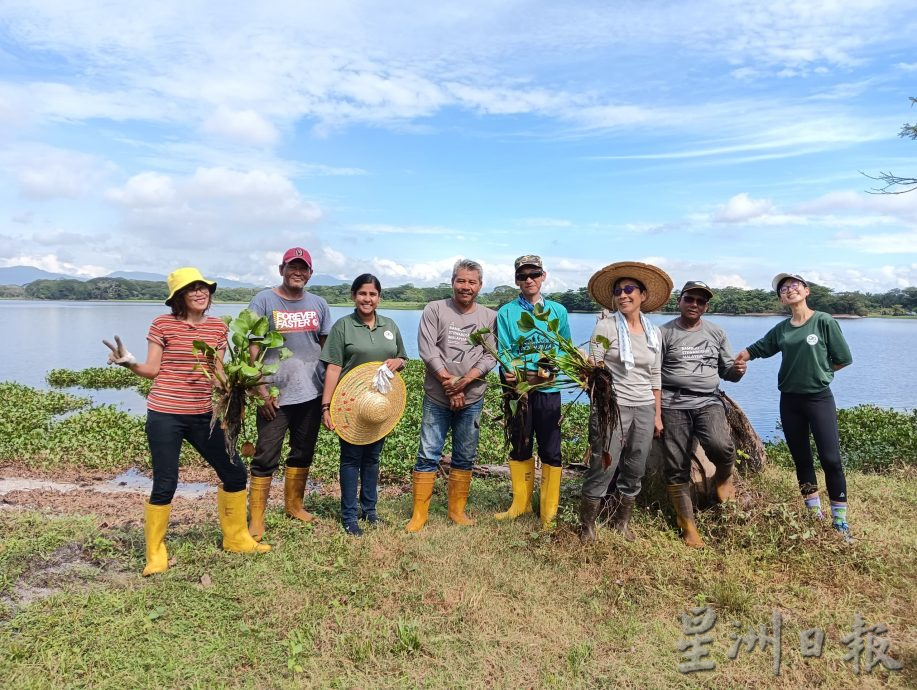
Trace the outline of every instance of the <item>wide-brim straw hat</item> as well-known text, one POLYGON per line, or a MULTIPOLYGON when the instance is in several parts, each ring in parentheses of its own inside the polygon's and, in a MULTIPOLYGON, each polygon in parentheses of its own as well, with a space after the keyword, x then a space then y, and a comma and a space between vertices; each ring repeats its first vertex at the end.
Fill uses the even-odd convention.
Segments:
POLYGON ((169 290, 169 294, 165 302, 166 305, 170 305, 173 298, 178 291, 187 286, 197 282, 201 282, 207 285, 211 294, 213 294, 217 286, 217 282, 205 279, 198 269, 194 267, 183 267, 175 270, 167 276, 167 285, 169 290))
POLYGON ((404 412, 406 404, 406 387, 403 379, 397 372, 391 380, 392 390, 387 394, 379 393, 372 385, 374 377, 382 362, 369 362, 356 367, 343 376, 334 391, 331 402, 330 413, 335 432, 346 442, 356 445, 364 445, 372 443, 384 437, 396 426, 404 412))
POLYGON ((588 292, 597 303, 613 311, 617 309, 615 304, 613 291, 615 283, 620 279, 629 278, 639 281, 646 289, 646 298, 640 309, 645 313, 656 311, 667 303, 673 291, 673 282, 670 276, 662 269, 652 265, 640 262, 625 261, 610 264, 593 274, 588 283, 588 292))

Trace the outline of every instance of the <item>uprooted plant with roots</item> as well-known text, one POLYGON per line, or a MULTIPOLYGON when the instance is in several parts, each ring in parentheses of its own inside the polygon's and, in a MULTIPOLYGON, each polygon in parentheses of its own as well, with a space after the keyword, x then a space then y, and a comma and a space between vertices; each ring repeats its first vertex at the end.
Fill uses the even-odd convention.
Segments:
MULTIPOLYGON (((528 394, 544 387, 578 390, 588 395, 600 429, 610 438, 611 429, 620 421, 615 389, 611 372, 601 360, 595 361, 559 332, 559 320, 537 303, 532 314, 524 311, 517 322, 522 334, 514 343, 516 355, 507 348, 492 345, 489 328, 480 329, 469 336, 469 343, 483 347, 496 358, 503 371, 512 374, 510 381, 502 375, 500 381, 503 391, 504 430, 507 442, 517 436, 519 441, 525 442, 523 420, 526 412, 528 394), (536 355, 537 367, 534 377, 528 376, 524 365, 528 355, 536 355), (536 339, 526 336, 536 331, 540 337, 536 339)), ((611 343, 602 336, 596 336, 596 346, 607 350, 611 343)), ((602 461, 610 464, 610 455, 605 447, 602 461)))
MULTIPOLYGON (((229 329, 226 352, 221 366, 214 366, 212 376, 209 368, 200 362, 196 367, 213 382, 213 415, 211 421, 211 428, 219 421, 224 432, 226 449, 230 456, 234 455, 244 421, 246 405, 250 402, 262 407, 265 400, 254 390, 264 383, 264 377, 277 373, 279 362, 290 357, 292 352, 284 346, 284 337, 280 332, 270 330, 268 316, 259 317, 253 312, 245 308, 235 319, 228 315, 221 317, 229 329), (279 348, 279 360, 272 364, 264 364, 264 357, 269 350, 279 348)), ((193 344, 194 353, 199 358, 203 357, 212 362, 216 359, 217 351, 204 341, 195 340, 193 344)), ((268 388, 271 397, 277 398, 280 392, 275 385, 268 388)))

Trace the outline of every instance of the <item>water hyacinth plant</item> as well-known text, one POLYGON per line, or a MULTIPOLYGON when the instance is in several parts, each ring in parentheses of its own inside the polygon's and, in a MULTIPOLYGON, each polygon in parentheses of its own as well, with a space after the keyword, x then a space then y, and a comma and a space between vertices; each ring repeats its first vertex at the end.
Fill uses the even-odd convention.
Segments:
MULTIPOLYGON (((514 356, 510 350, 493 345, 491 329, 483 328, 471 334, 469 342, 483 347, 496 358, 504 372, 512 374, 512 380, 500 377, 504 392, 504 418, 507 442, 519 434, 519 441, 525 441, 522 421, 525 415, 528 394, 544 387, 580 389, 588 394, 600 429, 604 430, 603 460, 607 466, 610 462, 610 455, 606 446, 615 425, 619 423, 619 413, 611 371, 601 361, 595 362, 568 338, 560 333, 559 320, 540 304, 535 304, 533 313, 523 312, 518 321, 518 327, 523 334, 514 342, 514 350, 523 356, 514 356), (530 355, 536 355, 538 365, 534 379, 525 371, 525 359, 530 355), (536 330, 541 338, 536 339, 526 336, 536 330)), ((594 345, 606 350, 611 344, 604 336, 596 336, 594 345)))
MULTIPOLYGON (((265 402, 255 389, 264 383, 263 377, 276 373, 281 361, 291 356, 291 351, 283 346, 284 338, 280 332, 270 330, 268 317, 258 315, 246 308, 234 319, 229 315, 221 317, 229 328, 226 352, 221 366, 210 367, 201 362, 196 367, 213 382, 213 415, 211 429, 218 419, 224 432, 227 452, 232 456, 244 422, 246 405, 250 401, 261 407, 265 402), (279 360, 271 364, 264 364, 266 352, 279 348, 279 360)), ((214 362, 217 354, 215 349, 203 341, 195 340, 193 346, 195 355, 206 358, 208 362, 214 362)), ((269 386, 269 394, 276 398, 280 391, 274 386, 269 386)))

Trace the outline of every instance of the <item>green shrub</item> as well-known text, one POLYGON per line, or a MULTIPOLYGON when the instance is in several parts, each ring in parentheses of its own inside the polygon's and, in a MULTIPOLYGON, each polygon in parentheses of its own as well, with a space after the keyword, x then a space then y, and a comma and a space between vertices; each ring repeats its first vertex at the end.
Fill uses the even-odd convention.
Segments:
MULTIPOLYGON (((16 461, 40 466, 73 465, 96 469, 111 469, 150 463, 143 418, 118 410, 112 406, 91 406, 91 400, 53 391, 41 391, 16 384, 0 384, 0 432, 0 461, 16 461), (58 418, 62 413, 73 412, 69 417, 58 418)), ((422 412, 424 364, 416 360, 408 362, 403 374, 408 392, 405 415, 387 438, 381 460, 381 470, 384 480, 397 481, 409 478, 416 458, 422 412)), ((502 414, 496 376, 492 374, 485 398, 477 462, 485 464, 505 464, 507 454, 500 418, 502 414)), ((145 394, 150 383, 119 367, 86 369, 79 371, 56 369, 47 376, 50 385, 93 388, 137 386, 145 394)), ((562 431, 562 452, 566 462, 581 461, 586 448, 588 406, 580 404, 566 405, 562 431)), ((312 473, 317 479, 337 476, 339 456, 338 436, 322 428, 317 443, 312 473)), ((256 409, 250 406, 239 442, 256 441, 256 409)), ((204 463, 186 443, 182 452, 181 465, 204 463)), ((448 441, 444 453, 452 450, 448 441)), ((285 442, 283 456, 289 451, 285 442)))
MULTIPOLYGON (((862 405, 837 411, 842 461, 847 469, 868 472, 882 472, 896 466, 907 465, 917 465, 917 409, 907 412, 902 412, 870 405, 862 405)), ((793 468, 793 461, 785 441, 768 444, 767 450, 768 460, 782 466, 793 468)), ((813 441, 812 446, 813 456, 817 458, 817 451, 813 441)))

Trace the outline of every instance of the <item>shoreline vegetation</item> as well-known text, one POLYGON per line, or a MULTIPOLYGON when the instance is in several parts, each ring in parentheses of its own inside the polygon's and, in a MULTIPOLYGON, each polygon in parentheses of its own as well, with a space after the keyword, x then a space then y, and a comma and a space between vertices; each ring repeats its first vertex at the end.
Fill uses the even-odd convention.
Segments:
MULTIPOLYGON (((24 286, 0 286, 0 299, 25 300, 163 302, 168 294, 165 282, 133 280, 122 278, 97 278, 86 281, 68 280, 36 280, 24 286)), ((842 318, 871 317, 917 317, 917 287, 897 288, 884 293, 838 292, 813 283, 810 287, 809 303, 812 308, 842 318)), ((773 291, 732 287, 717 289, 709 305, 708 314, 746 316, 783 315, 785 311, 773 291)), ((432 287, 419 287, 409 284, 384 288, 381 309, 422 309, 428 302, 452 296, 451 286, 445 283, 432 287)), ((547 293, 546 297, 563 305, 570 312, 595 313, 602 309, 589 296, 584 286, 575 290, 547 293)), ((315 285, 308 288, 311 293, 323 297, 333 306, 352 306, 348 285, 315 285)), ((479 303, 495 309, 516 297, 518 291, 515 286, 501 285, 479 296, 479 303)), ((215 303, 247 304, 255 293, 265 288, 220 288, 215 295, 215 303)), ((677 290, 660 312, 677 314, 677 290)))
MULTIPOLYGON (((476 526, 458 528, 448 521, 444 481, 437 481, 429 522, 418 535, 403 530, 411 512, 410 476, 420 423, 422 364, 411 360, 404 375, 410 391, 408 410, 385 445, 380 515, 387 523, 355 541, 339 529, 336 436, 322 431, 307 506, 318 520, 307 526, 284 517, 282 486, 275 485, 266 517, 271 553, 253 558, 221 551, 213 491, 199 499, 176 497, 167 539, 174 562, 165 574, 141 578, 144 557, 142 493, 94 494, 90 486, 130 467, 148 473, 149 463, 142 418, 62 392, 0 382, 0 478, 70 481, 66 494, 43 488, 10 490, 3 495, 0 526, 0 675, 9 687, 375 687, 671 688, 676 687, 914 687, 917 633, 917 557, 917 411, 905 415, 866 406, 840 412, 855 543, 849 547, 835 536, 828 522, 810 520, 801 505, 789 455, 779 444, 769 445, 766 469, 742 480, 754 500, 745 511, 734 504, 698 513, 697 524, 708 545, 703 551, 684 548, 667 504, 638 507, 631 523, 638 540, 631 544, 603 527, 593 548, 582 548, 576 532, 580 478, 564 479, 556 530, 544 533, 536 516, 526 515, 507 525, 490 517, 507 504, 510 483, 504 478, 474 479, 467 508, 476 526), (879 666, 855 676, 844 642, 859 614, 869 625, 886 624, 887 655, 904 665, 898 672, 879 666), (719 616, 705 648, 716 668, 688 675, 678 672, 685 611, 706 605, 719 616), (742 651, 731 659, 733 620, 745 631, 770 626, 774 610, 782 616, 780 676, 773 675, 771 650, 742 651), (824 632, 824 649, 817 658, 801 655, 798 635, 816 628, 824 632)), ((149 387, 121 367, 49 371, 48 384, 89 388, 149 387)), ((479 463, 505 460, 494 385, 483 413, 479 463)), ((582 458, 588 408, 579 404, 564 424, 564 462, 582 458)), ((216 477, 188 447, 182 455, 182 479, 215 485, 216 477)), ((251 419, 242 438, 254 436, 251 419)))

